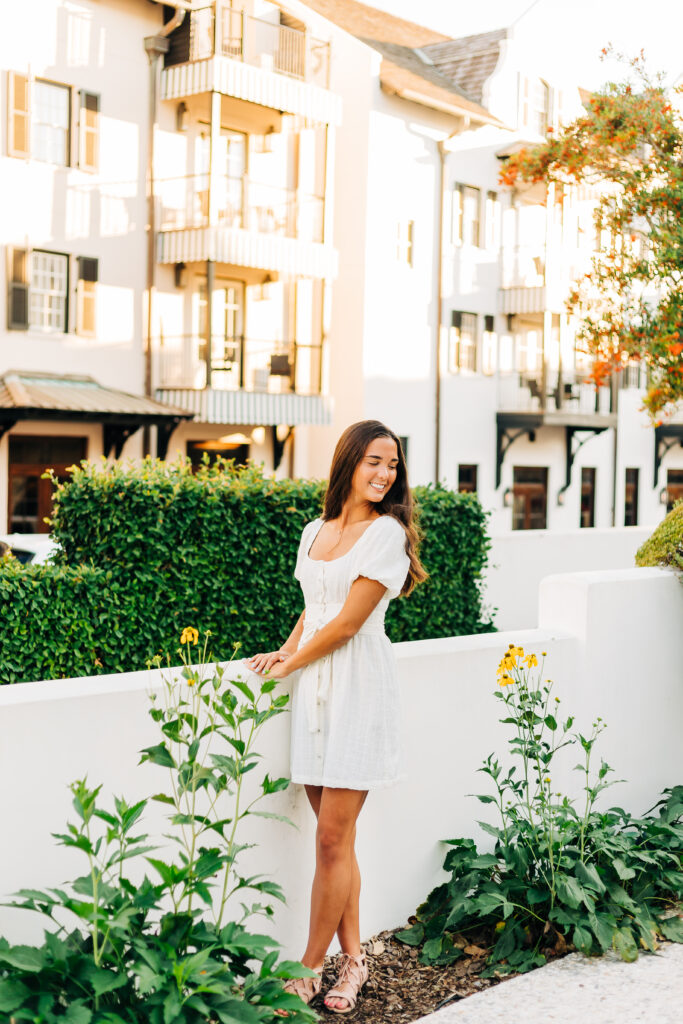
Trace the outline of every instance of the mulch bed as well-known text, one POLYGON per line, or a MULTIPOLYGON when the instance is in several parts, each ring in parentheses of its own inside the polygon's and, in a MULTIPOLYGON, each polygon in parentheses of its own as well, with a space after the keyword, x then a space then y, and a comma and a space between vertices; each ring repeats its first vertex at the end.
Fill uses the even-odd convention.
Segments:
MULTIPOLYGON (((419 963, 419 950, 399 942, 390 930, 379 934, 365 944, 370 970, 370 977, 362 992, 356 1009, 342 1018, 361 1024, 409 1024, 441 1007, 473 994, 507 978, 480 978, 486 962, 487 950, 477 945, 474 939, 467 945, 463 956, 450 966, 427 966, 419 963)), ((322 995, 334 984, 333 960, 323 976, 322 995)), ((321 995, 312 1005, 329 1022, 335 1016, 324 1008, 321 995)))

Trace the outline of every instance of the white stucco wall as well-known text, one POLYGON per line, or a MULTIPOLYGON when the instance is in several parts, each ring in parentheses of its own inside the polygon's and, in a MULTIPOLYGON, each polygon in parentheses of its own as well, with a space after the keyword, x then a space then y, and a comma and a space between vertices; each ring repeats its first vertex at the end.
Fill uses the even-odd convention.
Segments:
MULTIPOLYGON (((500 707, 494 696, 496 662, 511 641, 547 655, 545 671, 553 678, 565 712, 575 714, 577 728, 588 728, 598 714, 609 724, 598 751, 626 781, 602 798, 605 806, 615 802, 636 813, 648 810, 664 787, 680 783, 683 777, 680 729, 683 718, 683 587, 671 573, 646 569, 550 577, 542 583, 539 629, 396 645, 403 700, 407 779, 397 786, 371 794, 359 821, 358 852, 363 874, 362 935, 402 924, 438 879, 444 851, 438 840, 468 835, 488 843, 475 823, 487 813, 469 794, 487 791, 483 778, 475 772, 485 755, 505 752, 507 735, 499 723, 500 707)), ((164 770, 137 764, 139 749, 156 742, 156 728, 147 715, 147 691, 155 685, 154 672, 88 679, 41 682, 0 688, 0 813, 5 839, 0 849, 0 889, 3 897, 22 887, 60 884, 80 868, 77 856, 56 846, 50 836, 72 814, 67 784, 87 773, 90 784, 103 782, 103 791, 134 799, 165 786, 164 770)), ((244 854, 243 869, 266 873, 283 885, 289 904, 278 910, 272 927, 289 955, 300 956, 305 939, 313 861, 313 822, 302 787, 295 786, 271 799, 270 809, 291 816, 300 830, 267 820, 246 831, 261 846, 244 854)), ((288 772, 288 721, 283 715, 269 725, 263 742, 264 769, 277 776, 288 772)), ((30 914, 1 907, 0 932, 15 940, 37 941, 41 923, 30 914)), ((580 781, 570 771, 576 759, 572 752, 556 774, 558 787, 579 791, 580 781)), ((151 831, 163 831, 156 809, 150 819, 151 831)))
POLYGON ((484 603, 493 613, 496 627, 502 631, 535 628, 539 622, 539 586, 546 575, 634 568, 636 551, 651 534, 650 528, 634 527, 600 528, 565 531, 517 531, 492 535, 489 556, 489 566, 485 576, 484 603))

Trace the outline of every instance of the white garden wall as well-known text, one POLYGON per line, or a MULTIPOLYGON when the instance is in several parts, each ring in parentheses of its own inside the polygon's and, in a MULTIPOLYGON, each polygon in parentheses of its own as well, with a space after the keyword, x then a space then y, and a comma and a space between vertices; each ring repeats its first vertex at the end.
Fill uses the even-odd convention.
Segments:
MULTIPOLYGON (((643 569, 552 577, 542 583, 540 629, 401 644, 396 647, 403 693, 407 778, 403 784, 371 794, 361 817, 357 847, 363 873, 362 926, 364 936, 403 923, 437 880, 443 852, 438 840, 467 834, 486 841, 475 824, 490 811, 466 794, 486 791, 484 778, 475 771, 488 752, 504 752, 506 735, 498 720, 501 705, 493 697, 496 663, 511 641, 547 655, 546 673, 554 679, 563 709, 576 715, 577 725, 587 728, 598 714, 610 723, 600 749, 619 777, 630 780, 607 794, 607 800, 640 813, 653 804, 662 788, 683 782, 683 629, 683 586, 673 575, 661 570, 643 569)), ((147 715, 147 690, 160 682, 153 671, 89 679, 40 682, 0 688, 0 819, 4 828, 0 856, 0 898, 23 886, 39 887, 64 882, 81 866, 72 852, 56 847, 49 833, 61 830, 70 811, 68 782, 87 773, 90 783, 102 782, 105 790, 132 798, 161 789, 166 779, 163 769, 136 766, 139 749, 156 741, 155 727, 147 715)), ((284 886, 289 902, 271 925, 289 954, 300 955, 305 938, 313 860, 313 825, 302 788, 295 787, 271 799, 270 808, 292 816, 300 830, 263 820, 251 834, 262 845, 244 854, 249 872, 265 871, 284 886)), ((268 726, 264 765, 273 775, 287 774, 288 716, 282 716, 268 726)), ((27 912, 0 908, 0 934, 33 942, 39 935, 40 922, 27 912)), ((557 781, 579 786, 568 770, 557 781)))
POLYGON ((487 607, 495 610, 494 621, 499 630, 537 627, 539 620, 539 585, 546 576, 561 573, 633 568, 637 550, 652 533, 651 527, 618 527, 581 529, 566 531, 519 531, 492 536, 488 570, 485 576, 484 602, 487 607))

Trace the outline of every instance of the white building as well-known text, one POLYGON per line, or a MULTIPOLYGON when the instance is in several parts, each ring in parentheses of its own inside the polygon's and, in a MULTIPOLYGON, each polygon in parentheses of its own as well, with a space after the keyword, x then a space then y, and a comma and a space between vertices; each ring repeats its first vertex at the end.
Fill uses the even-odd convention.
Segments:
POLYGON ((40 478, 47 465, 61 473, 82 457, 183 452, 197 460, 206 451, 263 461, 269 471, 277 467, 289 447, 288 469, 304 474, 306 467, 293 451, 292 428, 329 420, 323 345, 337 255, 331 245, 332 197, 328 189, 341 102, 329 87, 331 52, 328 24, 295 1, 284 10, 270 3, 159 3, 148 0, 37 0, 11 6, 0 42, 0 68, 3 91, 0 244, 7 254, 7 283, 0 306, 0 529, 41 531, 50 508, 50 484, 40 478))
POLYGON ((11 7, 0 44, 3 203, 0 243, 7 256, 7 285, 0 302, 0 530, 40 530, 50 507, 50 486, 40 478, 47 465, 62 473, 82 456, 217 453, 262 461, 268 471, 325 476, 335 440, 346 425, 363 417, 383 418, 405 439, 413 482, 442 479, 451 486, 478 490, 496 529, 610 524, 612 519, 654 523, 683 485, 680 424, 668 424, 656 436, 639 410, 638 389, 596 395, 583 380, 563 302, 572 271, 589 257, 593 237, 590 196, 512 193, 497 184, 501 160, 518 142, 539 140, 548 122, 581 110, 576 84, 557 82, 537 49, 503 31, 456 41, 350 0, 201 0, 163 4, 153 0, 34 0, 11 7))
MULTIPOLYGON (((575 325, 564 310, 571 279, 588 266, 596 242, 592 214, 595 199, 588 190, 506 189, 498 182, 503 159, 521 145, 541 142, 548 128, 572 119, 583 110, 578 83, 558 80, 550 51, 524 36, 524 26, 454 40, 350 0, 305 0, 310 5, 373 49, 372 78, 363 98, 368 105, 366 122, 355 111, 355 144, 338 145, 336 244, 343 258, 333 297, 331 358, 354 360, 354 386, 342 395, 342 378, 333 374, 336 431, 361 416, 383 419, 405 438, 411 477, 416 483, 439 479, 456 488, 477 490, 485 507, 492 511, 492 531, 534 528, 562 529, 657 522, 674 498, 683 496, 683 423, 669 423, 655 432, 642 411, 639 373, 630 367, 613 390, 596 391, 586 380, 589 366, 575 350, 575 325), (357 189, 349 203, 339 185, 356 173, 357 189), (367 160, 367 181, 357 163, 367 160), (362 325, 352 320, 362 305, 362 325)), ((355 81, 342 90, 345 112, 358 98, 355 81)))

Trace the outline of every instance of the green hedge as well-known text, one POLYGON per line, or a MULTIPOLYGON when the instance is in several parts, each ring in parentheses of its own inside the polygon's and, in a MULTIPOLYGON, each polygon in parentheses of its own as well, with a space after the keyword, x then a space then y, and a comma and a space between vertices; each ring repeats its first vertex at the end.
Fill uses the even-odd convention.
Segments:
MULTIPOLYGON (((22 567, 7 558, 0 567, 0 608, 6 627, 0 663, 1 683, 141 669, 154 654, 174 654, 178 635, 187 624, 212 631, 214 655, 229 658, 234 640, 240 640, 245 654, 275 647, 283 641, 303 607, 299 584, 292 576, 302 526, 320 513, 325 484, 308 480, 273 481, 252 465, 243 470, 224 463, 192 473, 189 462, 164 463, 147 460, 139 466, 83 464, 57 491, 51 529, 61 548, 56 565, 22 567)), ((440 487, 416 487, 415 496, 424 535, 422 558, 431 578, 408 598, 391 602, 387 630, 394 641, 483 632, 493 628, 482 612, 481 579, 489 547, 485 514, 474 496, 454 493, 440 487)))
POLYGON ((683 571, 683 500, 676 504, 636 553, 636 565, 641 566, 667 566, 683 571))

